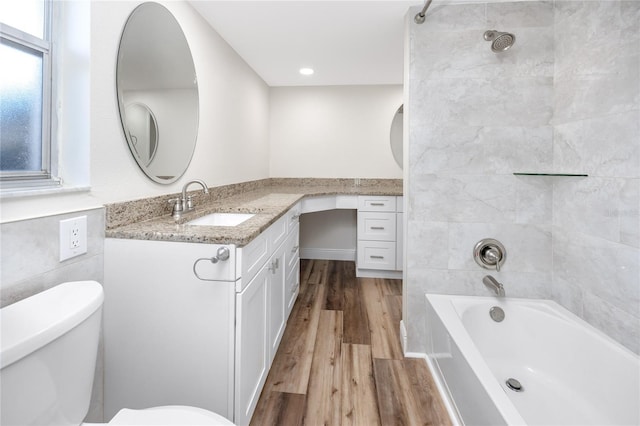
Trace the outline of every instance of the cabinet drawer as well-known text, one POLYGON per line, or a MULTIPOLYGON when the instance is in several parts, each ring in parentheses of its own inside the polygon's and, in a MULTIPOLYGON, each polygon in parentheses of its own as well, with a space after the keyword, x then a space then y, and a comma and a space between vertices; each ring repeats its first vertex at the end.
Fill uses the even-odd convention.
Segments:
POLYGON ((294 264, 292 269, 287 276, 285 286, 286 312, 287 318, 290 314, 299 292, 300 276, 300 263, 298 259, 294 264))
POLYGON ((358 212, 358 219, 357 223, 358 231, 358 240, 392 241, 396 241, 396 213, 368 212, 358 212))
POLYGON ((299 224, 296 225, 290 232, 285 243, 285 250, 286 274, 289 274, 299 258, 299 224))
POLYGON ((392 212, 396 211, 396 196, 358 196, 358 211, 369 211, 392 212))
MULTIPOLYGON (((241 264, 241 274, 242 280, 240 281, 246 284, 250 282, 251 280, 262 267, 268 259, 270 254, 268 244, 267 232, 263 232, 250 243, 242 248, 237 250, 238 256, 238 260, 241 264)), ((239 289, 236 291, 240 291, 243 289, 239 289)))
POLYGON ((287 216, 286 214, 280 218, 273 224, 268 228, 267 233, 269 235, 270 243, 270 248, 272 251, 277 249, 284 241, 287 235, 287 216))
POLYGON ((358 252, 358 268, 363 269, 395 270, 396 258, 396 242, 378 241, 358 241, 357 254, 358 252))
POLYGON ((285 214, 287 226, 287 232, 289 233, 299 224, 299 220, 301 213, 301 207, 299 202, 289 210, 285 214))

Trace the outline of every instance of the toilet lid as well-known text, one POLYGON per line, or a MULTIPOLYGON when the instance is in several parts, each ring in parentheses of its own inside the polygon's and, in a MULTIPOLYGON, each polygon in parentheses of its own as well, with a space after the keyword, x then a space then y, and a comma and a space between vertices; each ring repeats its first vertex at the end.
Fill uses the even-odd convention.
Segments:
POLYGON ((233 423, 220 415, 207 410, 194 407, 184 406, 160 406, 141 410, 125 409, 120 410, 109 423, 109 425, 128 425, 133 426, 142 425, 173 426, 196 425, 233 425, 233 423))

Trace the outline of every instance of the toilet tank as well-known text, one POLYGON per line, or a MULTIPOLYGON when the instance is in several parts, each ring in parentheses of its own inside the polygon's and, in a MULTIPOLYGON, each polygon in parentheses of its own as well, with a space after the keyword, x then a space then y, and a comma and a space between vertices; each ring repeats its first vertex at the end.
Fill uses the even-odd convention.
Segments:
POLYGON ((93 280, 64 283, 4 308, 0 309, 0 424, 4 426, 23 425, 80 425, 88 412, 94 375, 100 329, 103 294, 102 286, 93 280))

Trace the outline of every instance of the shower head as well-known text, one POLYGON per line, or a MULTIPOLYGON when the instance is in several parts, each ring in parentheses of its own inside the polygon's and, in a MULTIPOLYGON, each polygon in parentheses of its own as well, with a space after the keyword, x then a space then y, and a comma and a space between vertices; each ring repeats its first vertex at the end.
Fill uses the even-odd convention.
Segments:
POLYGON ((492 42, 491 47, 492 51, 497 53, 505 51, 512 47, 515 42, 516 38, 514 34, 509 33, 505 32, 501 32, 494 30, 489 30, 484 32, 484 40, 492 42))

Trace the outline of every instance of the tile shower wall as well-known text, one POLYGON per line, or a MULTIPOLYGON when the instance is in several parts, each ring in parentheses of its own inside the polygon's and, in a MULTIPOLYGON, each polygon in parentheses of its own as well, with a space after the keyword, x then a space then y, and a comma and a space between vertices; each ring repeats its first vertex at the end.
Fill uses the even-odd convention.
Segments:
MULTIPOLYGON (((64 214, 0 224, 0 254, 0 306, 5 306, 23 299, 66 281, 83 280, 94 280, 103 283, 103 255, 105 220, 104 208, 99 208, 64 214), (59 261, 59 221, 83 215, 87 215, 87 234, 88 253, 62 262, 59 261)), ((103 421, 103 395, 102 388, 103 378, 102 357, 99 356, 90 409, 87 421, 98 422, 103 421)))
POLYGON ((489 295, 481 280, 488 272, 504 283, 508 297, 553 298, 636 351, 638 306, 638 120, 638 67, 637 11, 631 2, 542 2, 432 6, 423 25, 411 23, 408 89, 409 126, 407 186, 408 204, 405 324, 408 328, 408 351, 424 351, 424 292, 489 295), (483 270, 471 259, 474 243, 488 236, 503 241, 509 254, 501 272, 483 270), (513 32, 518 37, 514 49, 495 55, 482 35, 487 28, 513 32), (516 177, 513 172, 548 172, 560 170, 564 172, 603 173, 603 177, 576 178, 516 177), (617 55, 606 51, 604 33, 626 40, 617 55), (595 101, 604 97, 596 90, 613 91, 613 98, 604 102, 611 117, 606 119, 595 101), (608 53, 611 74, 597 59, 608 53), (636 94, 613 90, 625 86, 636 94), (590 4, 593 12, 585 12, 584 5, 590 4), (585 30, 585 22, 595 29, 585 30), (631 31, 631 39, 621 36, 631 31))
POLYGON ((553 298, 635 352, 640 352, 640 56, 640 1, 563 2, 555 3, 555 75, 554 126, 554 169, 590 174, 588 178, 577 180, 555 180, 553 191, 553 298))

